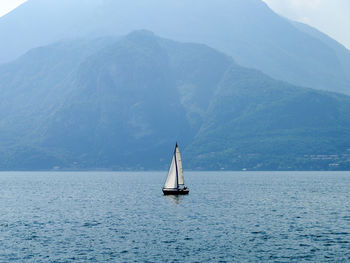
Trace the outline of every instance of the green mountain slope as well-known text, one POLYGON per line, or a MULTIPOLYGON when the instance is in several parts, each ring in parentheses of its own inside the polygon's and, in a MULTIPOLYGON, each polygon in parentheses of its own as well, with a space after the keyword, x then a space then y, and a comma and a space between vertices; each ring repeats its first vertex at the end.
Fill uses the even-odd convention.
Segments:
POLYGON ((279 169, 283 170, 344 169, 349 169, 350 145, 350 98, 339 94, 320 92, 310 89, 300 88, 274 80, 256 71, 233 66, 228 70, 220 84, 209 108, 206 119, 192 144, 186 148, 186 155, 194 158, 190 161, 191 166, 199 168, 224 169, 240 170, 246 168, 255 170, 272 170, 279 169))
POLYGON ((164 169, 168 167, 174 143, 178 140, 184 151, 184 165, 189 169, 349 169, 347 157, 349 147, 350 100, 347 96, 297 87, 272 79, 258 71, 240 67, 229 57, 205 45, 182 43, 160 38, 147 31, 138 31, 121 38, 101 38, 93 40, 68 41, 33 50, 14 62, 0 66, 0 170, 67 168, 65 169, 89 169, 94 168, 117 169, 164 169))
POLYGON ((106 38, 99 40, 67 42, 33 50, 17 61, 0 67, 0 79, 2 120, 0 124, 1 148, 0 166, 4 169, 50 169, 56 166, 74 168, 91 168, 102 167, 120 169, 155 168, 166 167, 169 163, 163 158, 171 154, 171 149, 177 137, 184 144, 190 142, 200 125, 215 86, 228 66, 232 63, 232 59, 203 45, 183 44, 161 39, 146 31, 139 31, 119 40, 106 38), (201 92, 202 85, 206 92, 201 92))

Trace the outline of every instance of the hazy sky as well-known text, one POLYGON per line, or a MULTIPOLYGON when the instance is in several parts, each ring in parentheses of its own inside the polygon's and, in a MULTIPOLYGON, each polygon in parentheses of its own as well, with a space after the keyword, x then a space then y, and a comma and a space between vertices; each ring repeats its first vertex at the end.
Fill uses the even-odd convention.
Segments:
MULTIPOLYGON (((350 0, 263 0, 275 11, 280 14, 293 20, 304 22, 326 33, 337 40, 350 49, 350 0)), ((26 0, 0 0, 0 16, 5 14, 26 0)))
POLYGON ((24 0, 0 0, 0 16, 1 16, 7 13, 22 3, 26 1, 24 0))
POLYGON ((276 12, 293 20, 303 22, 312 26, 329 35, 350 49, 350 0, 263 0, 276 12))

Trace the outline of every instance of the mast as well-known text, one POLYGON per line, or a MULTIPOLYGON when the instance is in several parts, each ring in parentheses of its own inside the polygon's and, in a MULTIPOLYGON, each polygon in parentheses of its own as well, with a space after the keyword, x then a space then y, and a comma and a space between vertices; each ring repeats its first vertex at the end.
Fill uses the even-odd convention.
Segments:
POLYGON ((177 146, 178 148, 177 141, 176 144, 174 152, 175 163, 176 171, 176 182, 177 188, 179 188, 178 179, 178 167, 177 163, 176 154, 177 146))

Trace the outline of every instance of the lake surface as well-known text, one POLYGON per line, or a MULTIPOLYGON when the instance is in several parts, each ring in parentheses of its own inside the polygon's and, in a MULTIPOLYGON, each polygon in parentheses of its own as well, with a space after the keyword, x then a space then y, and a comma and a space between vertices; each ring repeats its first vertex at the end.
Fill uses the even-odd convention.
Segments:
POLYGON ((350 262, 350 172, 185 172, 185 179, 190 191, 190 195, 177 198, 163 196, 161 188, 166 176, 166 172, 125 173, 120 172, 2 172, 0 176, 0 262, 187 262, 301 262, 305 261, 318 262, 350 262))

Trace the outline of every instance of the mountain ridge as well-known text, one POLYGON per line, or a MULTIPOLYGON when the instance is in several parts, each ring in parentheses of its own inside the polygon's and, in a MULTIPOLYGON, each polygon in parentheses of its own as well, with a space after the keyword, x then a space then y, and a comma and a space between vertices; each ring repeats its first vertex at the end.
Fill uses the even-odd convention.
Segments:
POLYGON ((3 40, 0 44, 0 61, 16 57, 31 48, 52 43, 62 39, 88 35, 93 36, 110 34, 115 35, 124 35, 136 29, 147 29, 165 37, 179 41, 186 42, 204 43, 231 56, 241 65, 260 70, 276 79, 283 80, 301 86, 350 94, 350 71, 348 67, 350 60, 350 51, 342 49, 335 45, 328 36, 321 39, 309 30, 302 29, 294 23, 274 13, 266 4, 259 0, 221 0, 214 3, 209 1, 189 0, 167 1, 153 0, 145 2, 133 0, 120 0, 116 1, 106 0, 97 1, 87 0, 82 1, 30 0, 6 16, 0 19, 0 36, 3 40), (61 18, 65 13, 65 19, 61 18), (344 55, 339 56, 339 52, 344 55))

